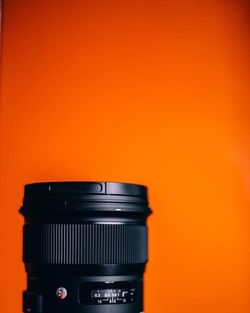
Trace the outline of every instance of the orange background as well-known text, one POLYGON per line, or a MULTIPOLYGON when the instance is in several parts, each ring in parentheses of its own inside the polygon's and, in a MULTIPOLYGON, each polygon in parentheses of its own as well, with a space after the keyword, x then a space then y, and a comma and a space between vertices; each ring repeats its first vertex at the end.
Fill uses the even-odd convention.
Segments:
POLYGON ((22 229, 23 219, 17 213, 22 201, 23 185, 29 182, 55 180, 110 180, 141 183, 149 186, 150 201, 154 214, 150 219, 150 261, 146 274, 145 297, 145 313, 249 313, 249 248, 248 244, 250 172, 250 139, 248 95, 248 81, 247 32, 248 24, 247 1, 234 0, 184 1, 141 1, 25 0, 9 0, 4 4, 1 109, 1 213, 0 222, 1 255, 0 260, 0 310, 5 313, 21 313, 21 292, 25 287, 25 273, 21 258, 22 229))

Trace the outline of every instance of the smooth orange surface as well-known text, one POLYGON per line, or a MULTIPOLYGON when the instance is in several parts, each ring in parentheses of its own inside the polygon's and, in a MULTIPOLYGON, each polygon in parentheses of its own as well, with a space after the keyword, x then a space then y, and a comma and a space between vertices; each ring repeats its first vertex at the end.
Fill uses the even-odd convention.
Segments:
POLYGON ((146 272, 145 295, 145 313, 249 313, 249 249, 250 143, 248 81, 249 60, 247 56, 247 32, 248 24, 247 1, 235 0, 120 1, 8 0, 4 4, 1 109, 2 126, 0 238, 1 242, 0 269, 0 311, 6 313, 21 313, 21 292, 25 287, 25 273, 21 258, 22 229, 23 219, 17 213, 22 201, 23 185, 28 182, 56 180, 110 180, 141 183, 149 186, 150 201, 154 214, 150 219, 150 262, 146 272))

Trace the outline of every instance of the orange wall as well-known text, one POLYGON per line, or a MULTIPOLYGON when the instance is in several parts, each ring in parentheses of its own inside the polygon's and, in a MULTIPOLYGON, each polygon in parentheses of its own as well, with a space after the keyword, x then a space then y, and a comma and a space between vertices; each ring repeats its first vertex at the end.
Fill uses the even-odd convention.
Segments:
POLYGON ((0 272, 0 311, 6 313, 21 313, 21 290, 25 288, 25 274, 21 259, 21 229, 23 221, 17 212, 22 200, 23 185, 28 182, 55 180, 110 180, 142 183, 149 186, 151 206, 155 213, 150 219, 150 262, 147 269, 145 293, 145 313, 249 313, 249 248, 248 243, 250 180, 250 140, 248 93, 247 28, 248 24, 247 1, 231 0, 121 1, 8 0, 4 6, 2 72, 2 126, 0 239, 1 243, 0 272))

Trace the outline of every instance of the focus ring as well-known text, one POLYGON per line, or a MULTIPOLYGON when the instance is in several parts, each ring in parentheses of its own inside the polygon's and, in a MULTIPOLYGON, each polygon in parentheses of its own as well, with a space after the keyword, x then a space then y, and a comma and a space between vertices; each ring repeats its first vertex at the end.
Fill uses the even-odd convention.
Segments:
POLYGON ((24 227, 24 249, 23 254, 24 258, 24 262, 28 263, 45 264, 66 264, 83 265, 88 264, 92 265, 99 264, 128 264, 145 263, 147 260, 147 229, 145 225, 125 225, 103 224, 41 224, 37 225, 33 224, 26 224, 24 227))

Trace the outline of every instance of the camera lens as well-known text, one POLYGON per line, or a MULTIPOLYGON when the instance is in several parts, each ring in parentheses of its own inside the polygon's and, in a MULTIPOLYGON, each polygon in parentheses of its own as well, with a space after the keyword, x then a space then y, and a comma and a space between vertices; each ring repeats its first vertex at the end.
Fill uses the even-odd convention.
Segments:
POLYGON ((124 183, 108 182, 49 182, 29 184, 25 186, 23 205, 20 210, 25 219, 25 224, 23 230, 23 258, 27 275, 27 289, 23 294, 23 313, 143 313, 143 276, 148 258, 148 238, 146 221, 151 211, 148 205, 147 187, 141 185, 124 183))

